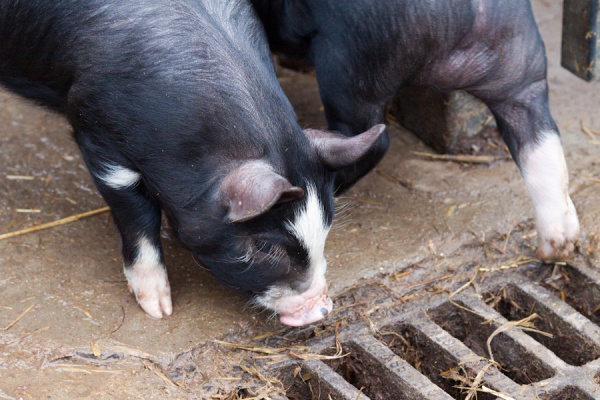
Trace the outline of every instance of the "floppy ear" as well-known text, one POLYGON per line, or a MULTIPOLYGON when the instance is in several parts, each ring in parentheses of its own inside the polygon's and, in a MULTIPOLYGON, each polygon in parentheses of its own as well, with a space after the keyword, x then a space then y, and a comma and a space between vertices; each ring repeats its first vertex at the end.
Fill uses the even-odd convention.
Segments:
POLYGON ((366 131, 356 136, 348 137, 338 133, 309 129, 305 129, 304 132, 324 163, 332 169, 337 170, 353 165, 361 159, 375 144, 385 131, 385 125, 379 124, 366 131))
POLYGON ((223 181, 220 188, 221 200, 228 209, 228 218, 230 222, 243 222, 256 217, 264 213, 276 204, 298 200, 305 194, 302 188, 292 186, 288 180, 273 171, 267 162, 261 161, 247 161, 228 174, 223 181))

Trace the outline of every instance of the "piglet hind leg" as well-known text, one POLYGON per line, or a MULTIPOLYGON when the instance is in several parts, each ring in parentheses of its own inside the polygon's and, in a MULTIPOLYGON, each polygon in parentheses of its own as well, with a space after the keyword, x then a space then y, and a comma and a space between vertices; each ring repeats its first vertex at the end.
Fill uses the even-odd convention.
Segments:
MULTIPOLYGON (((355 83, 351 81, 345 68, 352 63, 333 63, 324 61, 330 59, 329 49, 321 50, 320 56, 316 58, 316 68, 321 98, 323 103, 328 124, 328 129, 342 134, 349 137, 356 136, 379 124, 385 123, 385 102, 379 101, 373 103, 362 99, 351 92, 350 88, 354 87, 355 83)), ((336 197, 341 195, 367 174, 374 169, 379 162, 384 158, 390 147, 390 136, 387 130, 378 139, 376 143, 356 162, 337 171, 334 184, 336 197)), ((349 75, 359 76, 366 75, 366 71, 354 71, 349 75)))
POLYGON ((155 318, 162 318, 163 314, 170 315, 172 310, 171 292, 160 241, 161 208, 146 193, 139 173, 116 162, 107 162, 109 158, 98 149, 86 145, 85 139, 77 137, 83 155, 101 194, 111 209, 112 214, 121 236, 124 265, 124 273, 127 280, 129 289, 135 296, 138 303, 147 314, 155 318))
POLYGON ((540 260, 548 262, 565 260, 574 252, 579 233, 579 223, 576 211, 568 192, 568 174, 560 139, 557 131, 540 132, 538 142, 525 147, 521 155, 521 170, 535 207, 538 236, 538 243, 537 256, 540 260))
POLYGON ((568 172, 558 130, 549 112, 546 80, 532 84, 514 98, 490 106, 496 117, 499 129, 521 171, 533 203, 538 237, 537 257, 544 262, 554 262, 568 259, 574 251, 578 240, 579 224, 577 213, 568 192, 569 181, 568 172))

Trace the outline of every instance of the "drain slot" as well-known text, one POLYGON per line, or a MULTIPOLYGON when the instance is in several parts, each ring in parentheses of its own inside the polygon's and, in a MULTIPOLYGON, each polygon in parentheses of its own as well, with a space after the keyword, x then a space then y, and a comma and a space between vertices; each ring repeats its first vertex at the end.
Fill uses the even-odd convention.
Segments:
POLYGON ((537 301, 517 286, 510 284, 496 292, 488 293, 485 297, 494 304, 497 311, 507 319, 513 321, 520 320, 527 317, 533 313, 537 313, 541 318, 534 321, 538 330, 553 334, 552 338, 534 332, 524 331, 537 341, 552 351, 565 362, 574 366, 580 366, 600 357, 600 347, 583 336, 546 306, 537 301))
POLYGON ((595 323, 600 325, 600 286, 591 278, 585 275, 575 268, 570 266, 560 266, 560 274, 556 279, 552 279, 552 269, 546 267, 536 270, 536 280, 542 284, 545 288, 554 294, 559 298, 564 298, 565 302, 595 323))
POLYGON ((330 367, 355 387, 371 399, 376 400, 428 400, 413 391, 402 386, 392 372, 386 368, 383 361, 369 354, 357 344, 352 342, 346 342, 341 344, 345 352, 350 354, 343 358, 323 361, 330 367))
POLYGON ((558 392, 542 396, 541 399, 544 400, 594 400, 594 398, 590 396, 577 387, 572 386, 568 386, 558 392))
MULTIPOLYGON (((455 399, 462 399, 466 398, 466 393, 461 393, 461 389, 454 386, 464 386, 463 382, 447 379, 441 376, 442 372, 448 371, 458 366, 459 361, 453 357, 443 348, 433 341, 427 336, 410 325, 403 323, 386 327, 380 330, 384 334, 383 341, 393 352, 402 358, 421 373, 455 399), (386 332, 393 332, 400 336, 392 335, 385 335, 386 332)), ((495 400, 496 397, 487 393, 478 393, 478 400, 495 400)))
POLYGON ((346 382, 327 366, 319 361, 309 361, 303 364, 289 364, 279 369, 278 376, 286 388, 286 396, 291 400, 321 399, 342 400, 369 400, 367 397, 361 394, 346 382))
POLYGON ((363 391, 364 394, 373 399, 383 398, 377 389, 382 387, 385 380, 374 371, 370 373, 369 365, 365 365, 361 359, 357 355, 356 350, 352 345, 348 345, 344 343, 342 347, 351 354, 341 359, 324 361, 326 364, 344 379, 358 389, 363 391))
MULTIPOLYGON (((487 322, 483 317, 467 311, 447 302, 429 312, 430 318, 438 325, 472 350, 478 355, 485 358, 490 358, 487 346, 487 340, 498 326, 487 322)), ((549 367, 506 334, 502 333, 492 339, 491 346, 494 358, 500 365, 503 373, 517 383, 522 384, 528 384, 541 381, 552 377, 554 373, 549 367)), ((467 306, 459 301, 457 303, 464 307, 467 306)))

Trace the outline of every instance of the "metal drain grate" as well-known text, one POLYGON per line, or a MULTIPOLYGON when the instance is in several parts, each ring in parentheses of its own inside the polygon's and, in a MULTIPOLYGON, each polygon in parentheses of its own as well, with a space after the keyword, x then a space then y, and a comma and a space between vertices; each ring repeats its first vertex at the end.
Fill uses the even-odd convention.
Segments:
MULTIPOLYGON (((525 268, 523 272, 491 279, 479 288, 480 296, 469 288, 453 298, 454 305, 443 297, 429 299, 421 309, 378 325, 380 334, 376 338, 362 325, 353 325, 338 335, 347 357, 327 361, 285 362, 275 366, 278 376, 288 388, 287 396, 292 400, 315 399, 366 399, 423 400, 464 399, 467 395, 455 387, 462 383, 449 373, 460 364, 462 374, 472 379, 484 368, 482 383, 488 388, 517 400, 577 400, 600 399, 600 296, 600 275, 593 271, 568 266, 561 268, 561 279, 553 279, 551 267, 525 268), (554 334, 552 338, 537 333, 513 329, 497 334, 491 342, 492 353, 501 370, 487 367, 489 357, 487 340, 497 328, 508 322, 522 319, 536 312, 541 318, 535 321, 536 329, 554 334)), ((318 339, 310 347, 322 354, 330 354, 331 340, 318 339)), ((493 394, 479 392, 478 400, 494 400, 500 398, 493 394)))

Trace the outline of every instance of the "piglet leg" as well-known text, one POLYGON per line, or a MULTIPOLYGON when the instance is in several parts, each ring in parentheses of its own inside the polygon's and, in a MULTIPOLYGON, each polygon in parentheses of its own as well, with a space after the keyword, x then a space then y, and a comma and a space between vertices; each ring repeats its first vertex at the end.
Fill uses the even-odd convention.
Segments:
POLYGON ((111 208, 111 212, 119 230, 122 241, 122 253, 124 261, 124 273, 127 279, 129 289, 135 296, 138 303, 147 314, 155 318, 162 318, 163 314, 170 315, 172 311, 171 293, 160 240, 161 210, 158 204, 148 195, 141 178, 141 174, 123 160, 115 161, 119 153, 103 151, 96 146, 90 145, 84 135, 76 133, 76 138, 85 160, 97 186, 104 199, 111 208))
MULTIPOLYGON (((370 72, 363 68, 370 68, 371 64, 365 62, 361 69, 361 63, 356 63, 352 60, 345 60, 331 63, 331 49, 329 45, 313 44, 315 48, 315 68, 319 84, 319 88, 328 124, 328 129, 350 137, 358 135, 368 130, 376 125, 385 123, 385 102, 380 100, 375 101, 366 94, 372 93, 365 90, 354 90, 359 84, 355 77, 369 76, 370 72)), ((334 188, 336 197, 342 194, 373 169, 383 158, 389 149, 390 145, 390 135, 386 130, 377 140, 373 146, 356 162, 337 171, 334 188)))
POLYGON ((579 232, 579 223, 574 205, 568 193, 568 173, 558 132, 554 131, 541 132, 538 142, 525 148, 521 155, 522 163, 522 173, 529 190, 535 209, 538 234, 538 244, 537 255, 539 259, 549 262, 567 259, 574 252, 579 232))
POLYGON ((170 315, 172 312, 171 292, 166 269, 162 260, 162 255, 159 247, 153 244, 150 240, 145 237, 141 236, 136 245, 136 256, 132 263, 124 263, 124 272, 128 282, 129 289, 135 296, 138 303, 147 314, 156 318, 162 318, 162 314, 170 315))
POLYGON ((490 107, 495 114, 499 129, 521 171, 530 194, 535 210, 538 239, 537 255, 540 260, 550 262, 568 259, 574 251, 579 233, 579 222, 575 208, 568 193, 568 173, 558 130, 549 112, 546 80, 541 80, 533 83, 512 97, 490 107))

